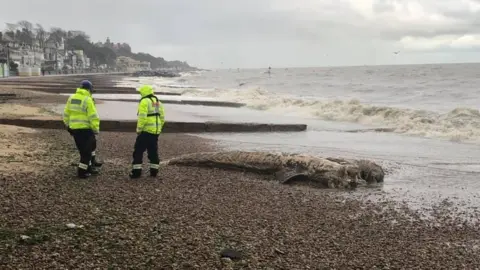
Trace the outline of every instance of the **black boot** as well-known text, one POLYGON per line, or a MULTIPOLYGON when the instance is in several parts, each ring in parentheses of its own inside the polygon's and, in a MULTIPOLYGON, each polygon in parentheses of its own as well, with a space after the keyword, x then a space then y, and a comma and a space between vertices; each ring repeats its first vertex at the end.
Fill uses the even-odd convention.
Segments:
POLYGON ((150 168, 150 177, 157 177, 159 170, 160 169, 150 168))
POLYGON ((77 171, 77 176, 82 179, 85 179, 90 177, 92 175, 87 171, 89 170, 83 170, 85 169, 78 168, 77 171))
POLYGON ((131 173, 129 175, 130 178, 133 179, 137 179, 141 177, 141 174, 142 170, 140 169, 132 169, 131 173))
POLYGON ((100 168, 103 164, 103 163, 96 160, 96 156, 92 156, 91 163, 93 167, 95 167, 100 168))
POLYGON ((157 177, 159 170, 157 169, 152 169, 151 167, 150 172, 150 176, 153 177, 157 177))
POLYGON ((91 165, 90 167, 89 165, 88 172, 89 174, 94 175, 98 175, 99 173, 98 169, 95 167, 91 165))

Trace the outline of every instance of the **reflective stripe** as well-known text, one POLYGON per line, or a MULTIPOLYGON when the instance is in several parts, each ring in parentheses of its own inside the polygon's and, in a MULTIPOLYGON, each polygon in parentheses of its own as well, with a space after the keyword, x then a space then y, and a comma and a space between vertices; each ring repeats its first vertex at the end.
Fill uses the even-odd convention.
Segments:
POLYGON ((64 110, 64 121, 69 128, 76 129, 99 129, 99 116, 93 103, 92 105, 93 98, 87 90, 78 88, 75 94, 70 97, 64 110))
POLYGON ((150 168, 157 169, 160 167, 159 164, 150 164, 150 168))
POLYGON ((73 104, 77 104, 79 105, 83 102, 79 99, 75 98, 71 98, 70 103, 73 104))
POLYGON ((132 167, 134 169, 142 169, 142 164, 133 164, 132 167))
POLYGON ((80 168, 86 170, 88 169, 88 165, 81 163, 79 163, 78 166, 80 168))
POLYGON ((137 132, 141 132, 142 131, 147 127, 157 127, 159 126, 155 123, 148 123, 150 124, 145 124, 141 127, 139 128, 141 129, 137 129, 137 132))
POLYGON ((137 133, 144 131, 155 134, 158 134, 162 127, 162 122, 163 114, 160 113, 163 109, 159 100, 154 96, 147 97, 143 97, 140 101, 139 108, 137 112, 138 119, 137 126, 137 133), (146 106, 146 112, 139 113, 140 109, 145 110, 146 106), (147 101, 143 102, 143 99, 147 99, 147 101))
POLYGON ((82 102, 83 103, 82 106, 83 111, 85 111, 86 113, 87 109, 87 101, 89 97, 88 96, 84 98, 82 102))
POLYGON ((96 155, 96 152, 94 151, 92 151, 91 155, 94 156, 96 155))
POLYGON ((70 120, 70 123, 83 123, 90 124, 90 121, 86 120, 81 120, 73 119, 75 120, 70 120))

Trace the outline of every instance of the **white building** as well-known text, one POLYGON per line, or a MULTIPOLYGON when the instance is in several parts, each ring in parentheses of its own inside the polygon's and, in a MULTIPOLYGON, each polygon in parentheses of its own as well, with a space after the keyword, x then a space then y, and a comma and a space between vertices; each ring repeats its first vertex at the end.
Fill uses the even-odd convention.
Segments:
POLYGON ((135 60, 129 57, 123 56, 118 56, 116 60, 116 64, 117 68, 119 71, 132 72, 146 70, 150 70, 151 68, 150 67, 151 63, 149 62, 143 62, 135 60))
POLYGON ((83 50, 75 50, 74 52, 76 56, 76 64, 77 68, 82 69, 86 69, 90 68, 90 60, 84 52, 83 50))
POLYGON ((45 65, 45 69, 48 70, 59 70, 63 68, 64 64, 65 54, 63 37, 60 42, 58 42, 52 38, 51 38, 46 41, 44 51, 45 65))

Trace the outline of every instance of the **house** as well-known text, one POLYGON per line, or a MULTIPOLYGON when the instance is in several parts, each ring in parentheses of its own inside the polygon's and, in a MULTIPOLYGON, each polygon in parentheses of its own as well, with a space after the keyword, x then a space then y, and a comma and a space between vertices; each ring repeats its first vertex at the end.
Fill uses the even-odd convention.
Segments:
POLYGON ((76 57, 76 68, 79 69, 86 69, 90 68, 90 60, 84 52, 83 50, 77 50, 73 51, 76 57))
POLYGON ((150 67, 151 63, 149 62, 143 62, 135 60, 129 57, 123 56, 119 56, 116 60, 116 65, 118 70, 120 71, 131 72, 143 70, 150 70, 150 67))
POLYGON ((60 41, 57 41, 54 37, 50 37, 46 40, 44 50, 43 48, 44 54, 44 62, 42 66, 46 71, 61 70, 64 66, 65 53, 64 46, 64 41, 62 37, 60 41))
POLYGON ((76 50, 72 51, 74 52, 76 60, 73 62, 77 70, 78 69, 84 69, 85 67, 85 58, 83 50, 76 50))
POLYGON ((8 43, 6 42, 4 38, 5 36, 4 34, 0 32, 0 63, 6 63, 8 59, 8 46, 7 48, 8 43))
POLYGON ((144 61, 140 63, 140 66, 141 70, 151 70, 151 63, 146 61, 144 61))
POLYGON ((64 64, 62 68, 62 69, 66 69, 70 70, 75 68, 75 64, 73 63, 76 63, 76 57, 73 52, 74 51, 65 51, 63 56, 64 60, 64 64))
POLYGON ((38 67, 42 66, 41 65, 45 60, 44 54, 44 50, 40 45, 39 41, 37 39, 30 47, 30 48, 29 54, 31 54, 33 59, 33 66, 38 67))
POLYGON ((12 32, 7 32, 2 35, 2 44, 3 46, 8 48, 8 53, 9 61, 12 61, 19 65, 21 64, 22 58, 22 54, 20 50, 21 45, 17 42, 14 39, 14 33, 12 32))
POLYGON ((14 32, 6 32, 2 37, 2 43, 4 47, 8 47, 8 54, 9 60, 14 62, 20 66, 33 67, 39 67, 45 61, 43 50, 40 46, 38 41, 36 41, 32 44, 28 44, 20 42, 14 39, 14 32))
POLYGON ((71 50, 65 52, 64 61, 64 69, 82 70, 90 68, 90 58, 89 58, 85 55, 83 50, 71 50))

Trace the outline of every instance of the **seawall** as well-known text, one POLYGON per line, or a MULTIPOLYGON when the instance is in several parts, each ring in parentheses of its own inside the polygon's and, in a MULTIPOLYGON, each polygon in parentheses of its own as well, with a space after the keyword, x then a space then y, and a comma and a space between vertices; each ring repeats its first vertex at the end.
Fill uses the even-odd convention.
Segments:
MULTIPOLYGON (((303 124, 277 124, 255 123, 236 123, 202 122, 183 122, 170 121, 166 122, 162 132, 167 133, 193 133, 216 132, 293 132, 306 131, 307 125, 303 124)), ((63 123, 60 119, 41 117, 35 118, 0 118, 0 124, 11 125, 34 128, 49 129, 66 129, 63 123)), ((101 120, 101 131, 130 132, 135 132, 136 128, 136 121, 101 120)))

